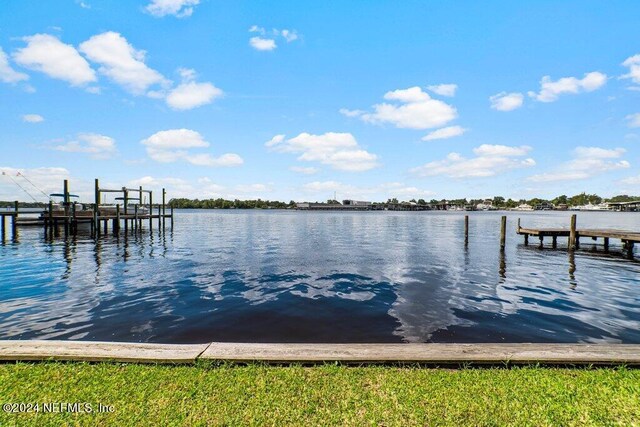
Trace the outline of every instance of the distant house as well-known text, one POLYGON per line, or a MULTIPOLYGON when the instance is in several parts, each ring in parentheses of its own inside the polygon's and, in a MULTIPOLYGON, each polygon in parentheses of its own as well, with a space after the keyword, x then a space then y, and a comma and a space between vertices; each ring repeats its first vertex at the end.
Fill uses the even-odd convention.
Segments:
POLYGON ((493 207, 493 201, 490 199, 485 199, 484 201, 476 205, 476 209, 479 210, 491 210, 493 207))
POLYGON ((552 210, 554 209, 554 205, 552 203, 545 201, 535 205, 534 209, 537 210, 552 210))
POLYGON ((372 202, 368 201, 360 201, 347 199, 342 201, 344 206, 361 207, 370 207, 372 206, 372 202))

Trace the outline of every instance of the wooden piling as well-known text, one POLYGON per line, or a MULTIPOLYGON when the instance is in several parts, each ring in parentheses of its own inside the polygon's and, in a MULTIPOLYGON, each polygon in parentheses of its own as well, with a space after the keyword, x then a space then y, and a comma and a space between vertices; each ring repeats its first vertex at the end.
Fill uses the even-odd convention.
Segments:
POLYGON ((171 229, 173 229, 174 210, 172 205, 170 208, 171 221, 170 224, 171 229))
POLYGON ((610 238, 606 237, 602 240, 604 240, 604 248, 605 252, 608 252, 609 250, 609 239, 610 238))
POLYGON ((53 214, 53 204, 52 200, 49 200, 49 207, 48 205, 49 213, 48 211, 49 225, 50 229, 49 230, 50 236, 53 237, 54 233, 53 214))
POLYGON ((136 233, 138 232, 138 205, 135 205, 134 210, 134 224, 133 228, 136 233))
POLYGON ((464 239, 465 246, 467 246, 469 241, 469 216, 467 215, 465 215, 464 220, 464 229, 465 241, 464 239))
POLYGON ((528 246, 529 240, 529 234, 524 234, 524 242, 525 246, 528 246))
POLYGON ((100 195, 99 184, 99 180, 96 178, 94 182, 94 197, 93 222, 93 228, 96 235, 100 235, 99 213, 100 195))
POLYGON ((72 205, 72 216, 71 231, 73 235, 77 235, 77 204, 75 201, 72 205))
POLYGON ((16 240, 17 234, 17 224, 19 207, 18 205, 18 201, 14 201, 14 215, 12 218, 12 238, 16 240))
POLYGON ((4 215, 0 215, 0 228, 1 240, 4 242, 6 238, 6 231, 5 226, 6 228, 5 222, 6 224, 6 216, 4 215))
POLYGON ((574 214, 571 216, 570 227, 570 232, 568 245, 570 250, 573 250, 577 248, 577 235, 576 230, 577 216, 578 215, 574 214))
POLYGON ((114 220, 113 227, 113 231, 115 234, 119 233, 120 225, 120 206, 118 203, 116 206, 116 217, 114 220))
POLYGON ((149 210, 148 208, 149 216, 149 231, 151 232, 153 228, 153 217, 152 219, 153 213, 152 192, 149 192, 149 210))
POLYGON ((125 217, 124 222, 124 233, 127 234, 128 230, 128 221, 126 217, 128 213, 128 191, 127 189, 123 187, 124 199, 124 213, 125 217))
POLYGON ((162 190, 162 226, 164 229, 165 225, 165 221, 166 209, 165 198, 166 192, 164 188, 162 190))
POLYGON ((502 215, 501 220, 500 243, 500 250, 504 250, 506 246, 506 227, 507 217, 502 215))
POLYGON ((557 248, 557 236, 552 236, 552 246, 553 248, 557 248))

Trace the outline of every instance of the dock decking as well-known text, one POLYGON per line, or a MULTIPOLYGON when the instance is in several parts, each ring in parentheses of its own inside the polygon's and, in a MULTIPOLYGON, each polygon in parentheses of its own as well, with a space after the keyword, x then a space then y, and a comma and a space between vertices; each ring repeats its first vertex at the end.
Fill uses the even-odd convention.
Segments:
POLYGON ((628 258, 632 259, 634 247, 635 243, 640 243, 640 232, 612 229, 579 229, 576 225, 576 215, 572 215, 570 228, 537 228, 521 227, 520 218, 518 221, 517 234, 524 236, 524 241, 525 245, 529 245, 529 236, 537 236, 540 242, 538 246, 543 247, 545 237, 551 237, 552 241, 552 247, 556 249, 558 237, 567 237, 567 241, 569 249, 579 249, 580 245, 580 238, 590 238, 593 240, 602 239, 605 251, 609 250, 610 239, 616 239, 620 240, 626 253, 628 258))

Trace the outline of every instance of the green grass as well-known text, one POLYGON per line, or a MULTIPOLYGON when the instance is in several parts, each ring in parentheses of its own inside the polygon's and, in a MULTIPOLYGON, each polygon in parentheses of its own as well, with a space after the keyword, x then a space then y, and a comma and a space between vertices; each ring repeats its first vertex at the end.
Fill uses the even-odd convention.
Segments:
POLYGON ((0 411, 0 426, 11 425, 121 425, 125 426, 144 425, 354 425, 399 426, 422 425, 512 425, 516 426, 625 425, 640 425, 640 370, 618 369, 503 368, 450 370, 413 367, 349 367, 330 365, 311 367, 274 367, 259 365, 216 365, 200 362, 195 366, 164 366, 121 364, 53 363, 32 363, 0 364, 0 403, 17 402, 89 402, 95 410, 98 403, 112 405, 115 412, 106 414, 45 413, 11 414, 0 411))

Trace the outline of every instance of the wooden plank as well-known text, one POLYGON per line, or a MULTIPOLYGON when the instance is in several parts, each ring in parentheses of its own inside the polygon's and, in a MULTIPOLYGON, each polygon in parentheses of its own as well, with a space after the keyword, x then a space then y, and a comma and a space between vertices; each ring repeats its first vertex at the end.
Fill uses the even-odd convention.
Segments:
POLYGON ((279 363, 295 362, 306 363, 317 363, 338 361, 344 363, 368 363, 415 362, 433 364, 457 364, 461 363, 498 364, 506 362, 518 364, 538 363, 553 364, 619 364, 640 365, 640 345, 622 344, 495 344, 269 344, 247 343, 212 343, 201 356, 200 359, 234 361, 238 362, 261 361, 279 363))
POLYGON ((127 343, 81 341, 16 340, 0 340, 0 360, 6 361, 27 360, 31 361, 50 360, 89 361, 93 362, 108 361, 146 363, 194 363, 199 355, 207 348, 208 344, 183 345, 173 344, 127 343))

